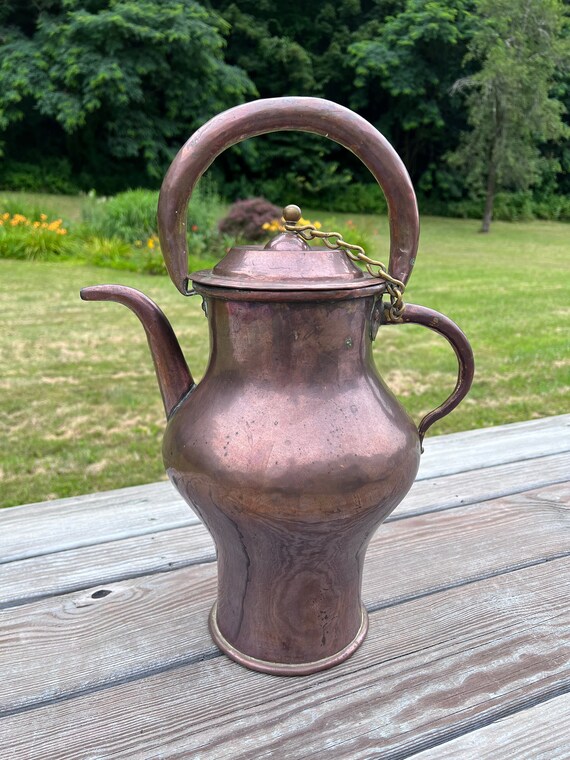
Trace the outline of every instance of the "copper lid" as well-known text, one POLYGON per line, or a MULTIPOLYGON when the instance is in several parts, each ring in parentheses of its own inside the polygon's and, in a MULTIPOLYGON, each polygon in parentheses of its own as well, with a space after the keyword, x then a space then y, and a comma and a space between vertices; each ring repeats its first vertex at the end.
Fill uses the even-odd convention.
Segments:
MULTIPOLYGON (((381 281, 360 269, 341 249, 332 250, 325 247, 312 247, 294 232, 283 232, 274 237, 264 246, 236 246, 211 270, 201 270, 190 275, 190 281, 203 285, 251 290, 281 290, 285 291, 316 290, 338 290, 359 289, 381 284, 381 281)), ((287 220, 289 210, 296 207, 286 207, 284 214, 287 220)))

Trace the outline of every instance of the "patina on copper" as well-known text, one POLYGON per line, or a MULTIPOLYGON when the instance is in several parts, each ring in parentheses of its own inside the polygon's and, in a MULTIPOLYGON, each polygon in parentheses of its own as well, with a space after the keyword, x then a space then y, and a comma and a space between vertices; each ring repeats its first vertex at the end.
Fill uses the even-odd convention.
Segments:
MULTIPOLYGON (((164 463, 171 481, 204 521, 215 540, 218 556, 218 596, 210 618, 210 630, 218 646, 237 662, 257 670, 282 675, 302 675, 333 666, 350 656, 365 638, 368 622, 360 594, 364 555, 372 533, 408 492, 418 470, 423 434, 432 423, 455 407, 470 389, 474 362, 467 338, 451 320, 425 307, 407 304, 400 321, 422 324, 444 335, 456 351, 460 367, 456 388, 443 405, 423 418, 419 430, 378 375, 372 356, 372 343, 385 321, 386 283, 357 267, 341 249, 313 248, 290 230, 261 247, 233 248, 213 270, 191 274, 192 290, 202 296, 210 328, 211 348, 209 364, 203 380, 195 386, 171 328, 160 309, 139 292, 116 284, 83 289, 83 299, 118 301, 133 309, 145 327, 168 417, 163 446, 164 463)), ((387 194, 391 216, 390 273, 406 283, 417 249, 418 225, 414 193, 404 166, 384 138, 361 118, 335 104, 311 98, 286 98, 247 104, 220 115, 199 130, 177 156, 163 184, 159 210, 160 235, 169 272, 180 291, 188 292, 184 222, 189 195, 202 172, 225 147, 247 137, 278 129, 302 129, 326 135, 349 147, 367 163, 387 194)))

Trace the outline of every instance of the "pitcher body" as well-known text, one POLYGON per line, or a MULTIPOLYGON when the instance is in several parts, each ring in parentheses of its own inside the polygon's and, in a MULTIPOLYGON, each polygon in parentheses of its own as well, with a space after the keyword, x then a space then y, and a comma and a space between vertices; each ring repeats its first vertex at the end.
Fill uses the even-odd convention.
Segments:
POLYGON ((377 374, 372 357, 371 324, 374 296, 320 303, 254 302, 206 298, 212 344, 211 359, 204 379, 178 407, 168 422, 163 449, 166 472, 182 495, 194 505, 215 539, 218 553, 218 600, 210 624, 218 644, 236 658, 271 672, 313 671, 348 656, 367 625, 360 592, 364 556, 370 535, 409 490, 419 466, 420 448, 417 428, 377 374))

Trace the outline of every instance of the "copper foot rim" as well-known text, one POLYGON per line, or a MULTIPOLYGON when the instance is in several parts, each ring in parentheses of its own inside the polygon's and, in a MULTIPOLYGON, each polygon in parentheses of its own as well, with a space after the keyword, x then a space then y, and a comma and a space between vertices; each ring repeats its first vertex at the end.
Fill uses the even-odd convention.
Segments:
POLYGON ((213 605, 209 618, 209 627, 212 638, 221 651, 237 663, 250 669, 269 674, 287 676, 294 676, 307 675, 327 669, 341 663, 352 655, 362 643, 367 634, 369 621, 366 609, 362 605, 361 610, 362 614, 360 627, 356 635, 349 644, 334 654, 319 660, 303 663, 281 663, 262 660, 250 656, 240 651, 227 641, 218 628, 217 619, 217 602, 213 605))

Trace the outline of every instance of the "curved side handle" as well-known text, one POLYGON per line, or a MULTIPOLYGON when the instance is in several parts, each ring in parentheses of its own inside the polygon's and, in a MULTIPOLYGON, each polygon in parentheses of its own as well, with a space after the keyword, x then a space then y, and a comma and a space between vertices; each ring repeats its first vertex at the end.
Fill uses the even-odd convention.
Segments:
POLYGON ((406 284, 415 262, 419 235, 419 219, 416 199, 412 183, 403 162, 390 144, 378 130, 356 113, 340 105, 327 100, 310 97, 284 97, 282 98, 262 99, 237 106, 214 117, 194 133, 175 157, 162 184, 158 206, 158 229, 162 253, 172 281, 183 294, 188 295, 188 255, 186 233, 187 206, 192 193, 201 175, 224 150, 246 139, 276 131, 302 131, 324 136, 352 151, 368 168, 383 190, 388 204, 390 228, 390 250, 389 273, 406 284))
POLYGON ((402 322, 422 325, 444 336, 453 348, 459 362, 458 377, 454 390, 448 398, 438 407, 423 417, 418 428, 421 443, 431 425, 451 412, 463 399, 467 394, 471 386, 474 375, 474 358, 471 346, 467 338, 460 328, 450 319, 437 311, 418 305, 406 304, 401 320, 402 322))

